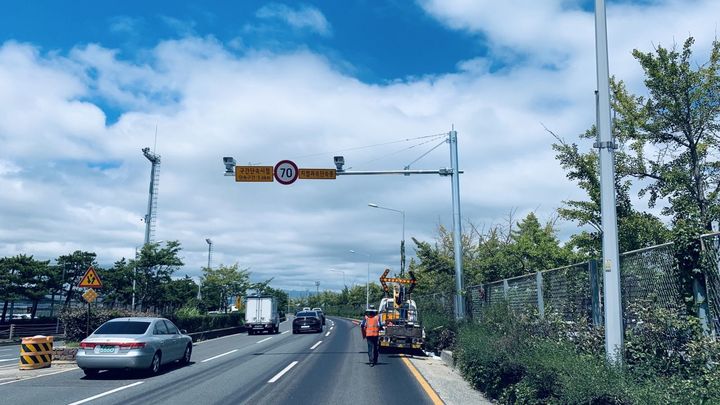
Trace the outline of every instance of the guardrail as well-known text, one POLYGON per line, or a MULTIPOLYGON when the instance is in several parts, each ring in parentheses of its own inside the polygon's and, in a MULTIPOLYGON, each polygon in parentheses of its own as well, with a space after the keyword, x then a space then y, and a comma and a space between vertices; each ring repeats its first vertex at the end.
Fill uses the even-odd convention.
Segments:
POLYGON ((63 323, 27 324, 16 324, 0 325, 0 340, 12 340, 18 338, 40 335, 49 336, 61 336, 65 334, 65 328, 63 323))

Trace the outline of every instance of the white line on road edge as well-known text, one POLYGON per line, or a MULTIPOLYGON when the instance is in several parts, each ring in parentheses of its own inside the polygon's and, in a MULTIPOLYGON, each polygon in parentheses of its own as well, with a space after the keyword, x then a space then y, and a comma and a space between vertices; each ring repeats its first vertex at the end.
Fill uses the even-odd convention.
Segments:
POLYGON ((284 334, 288 333, 289 331, 290 330, 286 331, 285 331, 281 333, 281 335, 284 334))
POLYGON ((331 330, 335 327, 333 326, 331 326, 330 329, 331 330))
POLYGON ((215 356, 201 361, 201 363, 207 362, 224 356, 235 352, 239 349, 235 349, 228 352, 218 355, 215 356))
POLYGON ((11 381, 0 383, 0 386, 27 380, 51 375, 58 374, 62 373, 79 369, 78 367, 72 367, 74 368, 70 368, 56 372, 48 373, 26 378, 18 379, 11 381))
POLYGON ((310 348, 310 350, 313 350, 319 346, 323 341, 321 341, 323 340, 319 341, 310 348))
POLYGON ((255 343, 261 343, 268 340, 272 339, 272 337, 268 337, 268 338, 263 339, 255 343))
POLYGON ((136 382, 128 385, 119 387, 109 391, 78 401, 74 402, 68 405, 77 405, 85 403, 105 396, 119 391, 139 385, 143 383, 143 381, 139 381, 141 382, 136 382))
POLYGON ((13 358, 9 359, 0 359, 0 362, 12 361, 19 360, 16 358, 13 358))
POLYGON ((273 383, 277 381, 279 379, 293 367, 297 364, 298 364, 298 361, 294 361, 291 363, 285 368, 267 382, 269 383, 273 383))
POLYGON ((332 332, 328 331, 325 336, 326 336, 326 337, 330 335, 331 333, 332 332))

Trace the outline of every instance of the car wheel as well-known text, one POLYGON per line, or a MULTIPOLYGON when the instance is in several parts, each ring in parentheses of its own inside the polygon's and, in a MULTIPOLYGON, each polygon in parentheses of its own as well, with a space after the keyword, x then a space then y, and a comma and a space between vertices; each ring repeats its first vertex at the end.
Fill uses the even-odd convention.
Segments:
POLYGON ((152 376, 156 375, 159 373, 161 366, 161 356, 160 352, 156 352, 152 359, 151 363, 148 370, 148 374, 152 376))
POLYGON ((183 357, 181 360, 181 364, 184 365, 188 365, 190 362, 192 351, 192 345, 190 344, 189 343, 185 349, 183 357))
POLYGON ((87 378, 92 378, 96 377, 99 373, 99 371, 98 369, 94 369, 86 368, 82 370, 87 378))

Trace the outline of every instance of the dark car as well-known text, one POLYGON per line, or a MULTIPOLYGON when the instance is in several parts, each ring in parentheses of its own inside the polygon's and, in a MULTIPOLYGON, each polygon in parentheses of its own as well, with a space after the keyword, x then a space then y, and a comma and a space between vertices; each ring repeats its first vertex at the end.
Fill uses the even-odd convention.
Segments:
POLYGON ((323 326, 324 325, 326 324, 326 319, 324 313, 321 308, 313 308, 312 311, 315 311, 320 315, 323 326))
POLYGON ((314 331, 319 333, 323 331, 322 319, 319 314, 315 311, 302 311, 297 313, 293 321, 293 334, 296 334, 302 332, 314 331))

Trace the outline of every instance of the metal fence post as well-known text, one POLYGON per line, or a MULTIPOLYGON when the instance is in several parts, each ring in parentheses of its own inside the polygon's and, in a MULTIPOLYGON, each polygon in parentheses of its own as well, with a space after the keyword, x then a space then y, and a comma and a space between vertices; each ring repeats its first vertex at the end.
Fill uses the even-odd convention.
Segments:
POLYGON ((508 297, 509 285, 507 279, 503 280, 503 287, 504 297, 507 301, 508 297))
POLYGON ((9 340, 12 340, 14 333, 15 324, 10 324, 9 335, 9 340))
POLYGON ((536 275, 537 302, 540 318, 544 318, 544 307, 543 284, 543 277, 542 272, 537 272, 536 275))
POLYGON ((600 308, 600 298, 599 277, 597 265, 597 262, 594 258, 588 261, 588 267, 590 279, 591 295, 591 310, 593 325, 595 327, 599 327, 603 325, 602 312, 600 308))

